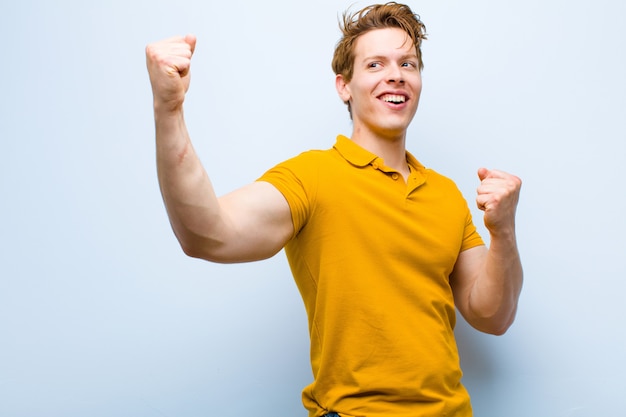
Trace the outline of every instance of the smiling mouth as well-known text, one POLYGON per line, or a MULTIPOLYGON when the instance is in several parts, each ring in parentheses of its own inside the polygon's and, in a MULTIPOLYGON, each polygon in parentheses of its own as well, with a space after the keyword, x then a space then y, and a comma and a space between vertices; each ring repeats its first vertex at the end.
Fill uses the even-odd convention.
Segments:
POLYGON ((406 96, 400 95, 386 94, 381 97, 381 98, 384 102, 396 104, 401 104, 406 102, 406 96))

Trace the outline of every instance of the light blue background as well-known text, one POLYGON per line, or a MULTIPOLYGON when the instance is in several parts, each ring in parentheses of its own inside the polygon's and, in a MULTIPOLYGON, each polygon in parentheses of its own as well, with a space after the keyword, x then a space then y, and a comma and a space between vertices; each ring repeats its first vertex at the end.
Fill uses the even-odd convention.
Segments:
MULTIPOLYGON (((351 134, 349 117, 334 90, 330 59, 338 35, 337 17, 353 0, 215 2, 117 1, 27 1, 0 3, 0 281, 0 417, 305 416, 299 392, 310 380, 306 316, 282 253, 267 262, 237 265, 216 265, 184 257, 171 232, 158 189, 155 169, 151 97, 143 48, 151 41, 192 31, 199 37, 185 113, 194 141, 219 194, 248 183, 272 165, 305 149, 330 147, 337 133, 351 134)), ((619 0, 534 0, 510 2, 445 0, 410 2, 427 24, 430 39, 425 44, 424 92, 407 146, 423 163, 455 179, 473 208, 477 168, 483 165, 515 172, 525 181, 517 219, 526 280, 517 321, 504 337, 483 336, 460 323, 457 331, 467 386, 473 398, 476 417, 588 417, 623 414, 626 365, 625 256, 626 72, 626 3, 619 0)), ((482 232, 481 213, 473 210, 482 232)))

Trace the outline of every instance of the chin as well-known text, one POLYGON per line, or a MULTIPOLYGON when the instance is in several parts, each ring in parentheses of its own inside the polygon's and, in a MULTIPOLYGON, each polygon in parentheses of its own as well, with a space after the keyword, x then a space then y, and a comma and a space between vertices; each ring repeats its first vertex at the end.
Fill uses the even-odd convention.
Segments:
POLYGON ((396 123, 381 123, 380 127, 382 131, 387 132, 394 135, 405 134, 410 124, 410 122, 404 121, 396 123))

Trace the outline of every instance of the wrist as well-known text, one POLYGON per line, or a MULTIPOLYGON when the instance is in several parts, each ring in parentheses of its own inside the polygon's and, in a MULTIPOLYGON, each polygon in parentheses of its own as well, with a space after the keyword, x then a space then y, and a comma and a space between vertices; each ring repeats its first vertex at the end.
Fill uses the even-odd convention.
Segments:
POLYGON ((153 104, 154 117, 156 122, 175 119, 179 119, 183 117, 183 102, 177 103, 158 101, 155 100, 153 104))
POLYGON ((516 238, 516 234, 514 226, 509 228, 488 229, 490 237, 490 246, 493 247, 494 245, 502 247, 517 247, 516 238))
POLYGON ((153 107, 155 114, 166 115, 169 113, 174 114, 182 112, 183 106, 183 101, 173 101, 153 100, 153 107))

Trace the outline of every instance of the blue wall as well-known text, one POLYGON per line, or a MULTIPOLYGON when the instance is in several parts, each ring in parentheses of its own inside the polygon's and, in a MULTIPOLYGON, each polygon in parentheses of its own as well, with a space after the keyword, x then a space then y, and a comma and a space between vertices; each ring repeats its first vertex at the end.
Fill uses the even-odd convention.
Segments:
MULTIPOLYGON (((203 2, 117 1, 95 3, 29 1, 0 3, 0 34, 3 40, 0 85, 0 415, 8 417, 190 416, 304 415, 299 392, 310 380, 306 316, 282 253, 265 262, 237 265, 216 265, 184 257, 169 227, 156 182, 151 96, 143 49, 149 41, 193 31, 199 37, 185 113, 195 143, 219 194, 248 183, 272 165, 305 149, 330 147, 337 133, 350 134, 349 114, 335 94, 330 59, 338 35, 337 17, 352 0, 203 2)), ((626 3, 618 0, 497 2, 411 1, 425 22, 431 38, 425 43, 424 91, 407 146, 422 162, 455 179, 473 207, 477 168, 483 165, 515 172, 525 181, 518 213, 519 242, 527 274, 518 320, 503 337, 481 335, 460 322, 457 331, 467 387, 472 395, 477 417, 565 417, 617 415, 624 409, 626 313, 621 305, 626 285, 625 253, 626 75, 626 3)), ((480 211, 473 215, 483 231, 480 211)))

